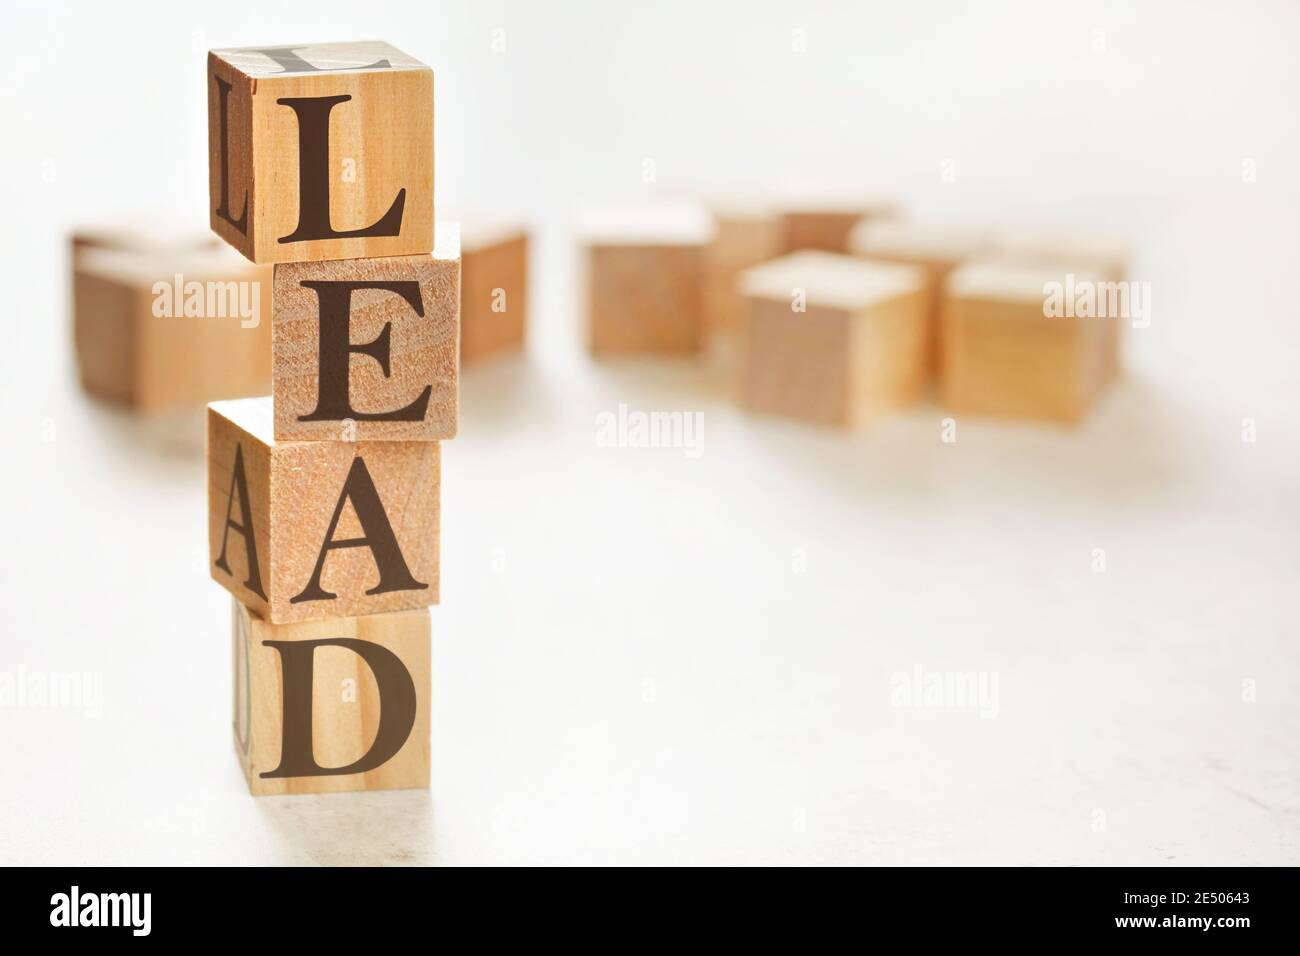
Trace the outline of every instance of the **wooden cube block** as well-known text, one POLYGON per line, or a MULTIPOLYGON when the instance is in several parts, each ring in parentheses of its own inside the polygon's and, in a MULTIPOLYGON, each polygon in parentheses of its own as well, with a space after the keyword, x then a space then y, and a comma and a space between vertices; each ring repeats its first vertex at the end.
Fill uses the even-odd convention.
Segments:
POLYGON ((860 221, 893 218, 898 214, 899 204, 889 192, 882 189, 866 189, 851 191, 835 191, 818 188, 798 187, 779 194, 776 201, 784 220, 784 252, 791 252, 807 249, 844 253, 849 251, 848 242, 851 231, 860 221))
POLYGON ((440 444, 435 442, 274 442, 270 398, 213 403, 208 412, 209 519, 210 568, 212 577, 268 621, 277 624, 326 617, 343 617, 422 607, 439 602, 439 528, 440 444))
POLYGON ((80 379, 90 394, 149 414, 199 407, 210 401, 270 392, 271 276, 268 268, 254 266, 222 246, 167 252, 141 252, 83 246, 73 262, 73 332, 80 379))
POLYGON ((498 354, 519 351, 523 348, 528 310, 527 289, 529 238, 525 227, 516 224, 481 221, 462 222, 461 362, 470 363, 498 354))
MULTIPOLYGON (((1105 236, 1020 230, 1002 235, 996 241, 997 258, 1011 263, 1069 271, 1079 274, 1098 274, 1111 283, 1125 281, 1129 272, 1130 250, 1119 240, 1105 236)), ((1109 380, 1117 378, 1122 372, 1122 350, 1123 328, 1127 320, 1123 317, 1112 317, 1103 323, 1104 345, 1103 378, 1109 380)))
POLYGON ((384 42, 357 42, 210 51, 208 58, 210 220, 213 230, 251 260, 260 263, 414 255, 433 250, 433 73, 427 66, 384 42))
POLYGON ((928 295, 923 273, 914 267, 866 262, 849 256, 810 251, 795 253, 743 272, 740 282, 750 310, 741 403, 749 410, 835 425, 851 426, 918 398, 925 376, 924 350, 928 295))
MULTIPOLYGON (((1045 316, 1045 288, 1049 282, 1064 281, 1064 274, 1057 270, 992 262, 961 266, 948 278, 941 327, 943 355, 942 397, 945 405, 957 413, 994 415, 1073 422, 1082 417, 1105 381, 1106 319, 1045 316)), ((1101 281, 1100 275, 1083 273, 1078 278, 1084 281, 1101 281)))
POLYGON ((599 357, 644 354, 683 354, 699 352, 703 338, 703 300, 704 248, 713 238, 713 222, 704 210, 697 207, 664 206, 637 210, 609 211, 588 217, 579 232, 586 258, 588 341, 590 353, 599 357))
POLYGON ((785 222, 769 204, 757 201, 725 200, 709 200, 707 205, 714 218, 716 229, 714 237, 705 250, 705 314, 707 327, 721 330, 739 330, 745 315, 745 301, 738 288, 738 279, 741 273, 754 266, 780 256, 783 251, 785 222))
POLYGON ((276 441, 432 441, 455 437, 457 427, 460 254, 456 228, 439 230, 438 248, 430 255, 277 264, 274 268, 273 365, 276 441))
POLYGON ((430 756, 431 631, 429 611, 425 608, 354 617, 332 618, 281 625, 270 624, 235 599, 233 603, 234 731, 236 747, 251 793, 258 795, 417 788, 429 786, 430 756))
POLYGON ((939 326, 944 282, 949 273, 959 265, 988 254, 992 247, 988 231, 961 225, 900 219, 865 219, 855 226, 849 237, 849 249, 852 254, 869 260, 916 266, 924 272, 930 295, 930 309, 926 330, 926 356, 931 369, 938 369, 940 355, 939 326))

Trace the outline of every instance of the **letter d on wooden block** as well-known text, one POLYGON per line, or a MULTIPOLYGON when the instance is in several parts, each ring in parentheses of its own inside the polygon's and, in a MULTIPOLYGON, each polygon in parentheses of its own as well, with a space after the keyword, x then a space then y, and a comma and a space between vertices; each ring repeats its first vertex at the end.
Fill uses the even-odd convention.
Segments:
POLYGON ((431 628, 429 611, 422 609, 277 625, 269 624, 237 600, 233 601, 234 725, 236 748, 251 792, 257 795, 428 787, 429 776, 431 628))
POLYGON ((209 546, 211 576, 274 625, 324 617, 343 617, 422 607, 439 603, 439 528, 440 444, 436 442, 273 442, 271 399, 261 398, 212 403, 208 415, 209 546))
POLYGON ((213 230, 256 263, 409 255, 431 252, 433 245, 433 73, 428 67, 384 42, 359 42, 210 51, 208 58, 210 219, 213 230))
POLYGON ((371 441, 436 440, 454 438, 457 427, 459 296, 460 262, 458 234, 454 223, 441 225, 434 255, 278 264, 274 268, 273 365, 275 436, 277 440, 371 441))

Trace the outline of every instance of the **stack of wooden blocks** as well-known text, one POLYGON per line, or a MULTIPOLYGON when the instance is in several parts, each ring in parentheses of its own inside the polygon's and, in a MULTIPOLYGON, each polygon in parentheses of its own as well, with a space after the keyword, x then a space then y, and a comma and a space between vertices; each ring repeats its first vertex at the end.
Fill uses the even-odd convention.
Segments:
POLYGON ((208 58, 211 226, 254 264, 273 264, 272 397, 213 403, 208 412, 209 535, 211 576, 234 594, 235 738, 249 787, 256 794, 427 787, 430 764, 431 627, 429 609, 439 598, 440 443, 457 428, 460 253, 455 225, 433 221, 433 75, 430 68, 383 42, 212 51, 208 58))

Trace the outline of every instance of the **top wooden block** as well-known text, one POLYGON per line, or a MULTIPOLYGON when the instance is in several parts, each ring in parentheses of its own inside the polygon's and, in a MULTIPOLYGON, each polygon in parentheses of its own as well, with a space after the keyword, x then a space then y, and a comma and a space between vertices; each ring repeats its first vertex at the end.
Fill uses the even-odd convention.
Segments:
POLYGON ((1036 267, 1098 273, 1105 281, 1122 281, 1127 277, 1131 252, 1123 241, 1108 236, 1049 232, 1019 231, 999 236, 994 245, 993 256, 1008 263, 1036 267))
POLYGON ((433 74, 430 68, 389 45, 378 41, 215 50, 208 57, 210 223, 218 234, 256 264, 397 256, 431 253, 433 246, 433 74))

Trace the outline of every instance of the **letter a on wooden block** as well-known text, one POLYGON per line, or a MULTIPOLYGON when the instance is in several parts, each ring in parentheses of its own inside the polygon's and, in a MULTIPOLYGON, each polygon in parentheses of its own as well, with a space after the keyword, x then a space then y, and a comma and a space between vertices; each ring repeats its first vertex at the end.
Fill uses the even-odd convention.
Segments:
POLYGON ((275 440, 383 441, 438 440, 453 438, 457 430, 459 295, 460 258, 455 227, 442 226, 434 255, 276 264, 273 325, 275 440))
POLYGON ((213 230, 251 260, 260 263, 409 255, 431 252, 433 245, 433 73, 428 67, 384 42, 359 42, 210 51, 208 59, 210 219, 213 230))
POLYGON ((428 787, 430 766, 431 627, 427 608, 281 625, 269 624, 235 599, 233 603, 234 729, 236 748, 251 792, 256 795, 287 794, 428 787))
POLYGON ((352 616, 421 607, 439 603, 439 528, 440 444, 435 442, 273 442, 270 398, 213 403, 208 412, 209 522, 211 576, 268 621, 277 624, 326 617, 352 616))
POLYGON ((742 272, 740 285, 748 303, 747 343, 741 400, 748 410, 849 427, 918 398, 926 376, 925 335, 929 298, 921 270, 913 267, 870 262, 831 253, 804 250, 742 272))

